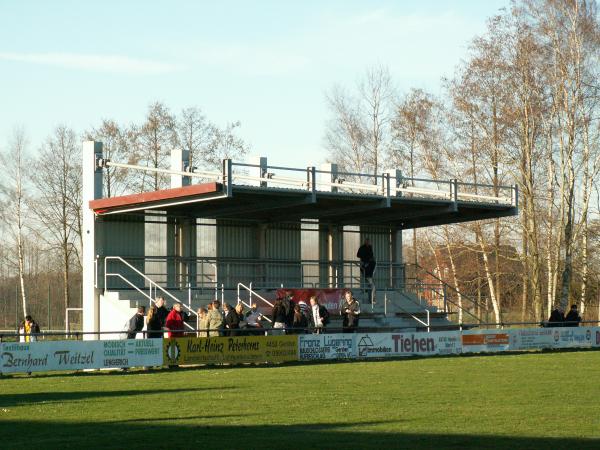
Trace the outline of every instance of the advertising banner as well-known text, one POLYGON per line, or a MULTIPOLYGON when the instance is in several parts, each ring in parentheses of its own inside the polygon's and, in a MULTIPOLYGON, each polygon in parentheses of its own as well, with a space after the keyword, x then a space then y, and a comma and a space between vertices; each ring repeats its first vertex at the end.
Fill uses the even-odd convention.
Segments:
POLYGON ((296 335, 287 335, 285 336, 244 336, 203 338, 191 337, 164 339, 164 365, 210 364, 231 363, 253 363, 298 361, 298 340, 296 335))
POLYGON ((553 348, 588 348, 600 346, 600 329, 597 327, 551 327, 547 328, 517 329, 512 330, 513 338, 511 350, 523 350, 553 348))
POLYGON ((158 339, 134 339, 130 340, 82 341, 50 341, 23 343, 6 343, 0 344, 0 373, 34 372, 132 367, 137 366, 159 366, 163 365, 162 340, 158 339))
POLYGON ((381 333, 357 334, 357 358, 374 358, 419 355, 433 355, 456 354, 461 353, 461 344, 460 333, 457 331, 447 331, 443 332, 419 333, 381 333))
POLYGON ((462 332, 462 352, 465 353, 492 352, 500 352, 509 350, 511 345, 510 339, 512 331, 508 330, 487 330, 470 330, 462 332))
POLYGON ((356 344, 357 334, 322 334, 320 335, 298 335, 299 356, 300 360, 314 360, 341 359, 356 358, 356 344))
POLYGON ((335 315, 339 314, 341 301, 346 289, 277 289, 277 297, 283 297, 287 295, 291 295, 293 301, 297 303, 302 300, 310 306, 310 298, 313 294, 318 298, 319 304, 325 306, 329 313, 335 315))

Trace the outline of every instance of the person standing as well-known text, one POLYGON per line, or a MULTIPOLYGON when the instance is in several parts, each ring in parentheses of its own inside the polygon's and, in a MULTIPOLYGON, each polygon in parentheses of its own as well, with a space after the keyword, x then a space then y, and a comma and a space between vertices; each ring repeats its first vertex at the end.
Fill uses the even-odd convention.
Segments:
POLYGON ((306 316, 302 311, 300 305, 296 304, 294 307, 294 313, 292 325, 292 334, 305 334, 308 326, 308 320, 306 316))
POLYGON ((221 331, 223 327, 223 316, 219 310, 220 306, 220 302, 218 300, 214 300, 210 306, 209 304, 208 317, 208 337, 217 337, 221 335, 221 331))
MULTIPOLYGON (((363 280, 368 284, 370 292, 369 301, 373 303, 375 302, 375 285, 373 279, 374 273, 376 266, 376 261, 374 255, 372 246, 369 238, 368 237, 364 239, 364 243, 358 248, 357 256, 360 260, 360 269, 363 280)), ((364 293, 367 293, 366 289, 364 293)))
POLYGON ((183 337, 184 323, 183 317, 181 313, 181 303, 178 302, 174 304, 173 309, 169 313, 166 319, 166 327, 168 330, 168 338, 177 337, 183 337))
POLYGON ((278 331, 273 331, 272 335, 280 335, 285 333, 286 322, 288 318, 286 310, 282 298, 277 298, 272 310, 272 317, 273 329, 278 331))
POLYGON ((144 324, 145 306, 138 306, 137 311, 131 318, 128 323, 127 334, 127 339, 135 339, 138 332, 142 331, 144 324))
POLYGON ((146 320, 147 328, 147 338, 163 338, 163 333, 160 319, 158 315, 158 309, 155 303, 150 308, 148 312, 146 320))
POLYGON ((564 326, 567 327, 578 327, 582 319, 578 312, 578 308, 576 304, 572 304, 571 307, 564 320, 564 326))
POLYGON ((246 326, 249 331, 249 335, 259 335, 263 334, 261 321, 263 317, 261 313, 258 311, 256 303, 252 303, 251 308, 246 315, 245 320, 246 318, 246 326))
POLYGON ((354 298, 351 291, 347 290, 344 294, 344 299, 340 309, 340 313, 343 318, 343 333, 354 333, 358 326, 360 312, 360 305, 358 301, 354 298))
POLYGON ((33 319, 31 315, 26 315, 24 321, 20 325, 19 329, 20 337, 20 342, 32 342, 37 341, 37 336, 40 332, 40 328, 38 324, 33 319))
POLYGON ((237 311, 228 304, 226 303, 224 304, 225 320, 225 328, 228 330, 227 333, 228 336, 235 336, 239 334, 240 321, 241 321, 237 311))
POLYGON ((157 307, 157 314, 156 314, 158 322, 160 325, 160 329, 164 329, 166 326, 166 321, 169 311, 167 307, 166 302, 163 297, 160 296, 156 298, 155 304, 157 307))
POLYGON ((315 334, 321 334, 324 330, 326 326, 329 322, 329 313, 325 307, 319 304, 315 294, 310 297, 311 310, 310 321, 312 327, 315 334))
POLYGON ((202 307, 197 310, 197 337, 208 337, 208 312, 206 308, 202 307))

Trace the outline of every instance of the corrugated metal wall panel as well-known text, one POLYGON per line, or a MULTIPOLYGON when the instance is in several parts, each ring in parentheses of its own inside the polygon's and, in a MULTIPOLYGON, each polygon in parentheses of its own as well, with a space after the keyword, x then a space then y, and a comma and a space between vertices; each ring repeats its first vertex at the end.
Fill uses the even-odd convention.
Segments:
MULTIPOLYGON (((225 220, 218 220, 216 234, 216 255, 218 259, 225 258, 240 258, 247 259, 256 258, 258 254, 258 243, 256 226, 235 221, 225 220)), ((219 261, 218 266, 218 283, 224 283, 226 287, 233 287, 239 282, 247 284, 256 280, 256 265, 247 263, 243 263, 232 261, 223 262, 219 261)))
MULTIPOLYGON (((102 238, 103 242, 99 249, 101 253, 98 256, 120 256, 127 260, 137 269, 144 272, 145 268, 143 259, 130 259, 127 257, 143 257, 144 253, 145 237, 144 222, 139 220, 112 220, 110 221, 99 221, 98 226, 102 230, 99 234, 102 238)), ((136 274, 121 263, 117 261, 107 261, 107 272, 120 274, 136 285, 143 286, 143 278, 136 274)), ((108 277, 108 289, 123 289, 129 287, 126 283, 115 277, 108 277)), ((100 260, 101 266, 99 269, 99 279, 103 278, 103 273, 104 261, 100 260)))
POLYGON ((302 282, 302 272, 300 263, 301 253, 301 239, 300 224, 266 229, 266 255, 267 259, 293 261, 293 264, 269 264, 266 269, 267 284, 274 285, 282 284, 285 286, 301 286, 302 282))

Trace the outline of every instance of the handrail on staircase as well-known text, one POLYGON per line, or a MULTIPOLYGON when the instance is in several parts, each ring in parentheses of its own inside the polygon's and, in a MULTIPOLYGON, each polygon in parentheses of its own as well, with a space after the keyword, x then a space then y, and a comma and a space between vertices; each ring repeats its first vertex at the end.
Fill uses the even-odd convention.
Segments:
MULTIPOLYGON (((175 302, 179 303, 193 315, 197 316, 197 313, 187 305, 183 303, 177 298, 129 263, 122 258, 117 256, 108 256, 104 258, 104 290, 107 291, 107 278, 111 276, 120 278, 139 292, 151 301, 156 303, 156 299, 152 297, 152 291, 153 287, 155 296, 159 290, 164 294, 169 297, 175 302), (110 260, 119 261, 135 273, 140 276, 149 283, 149 294, 147 294, 140 289, 122 275, 119 273, 109 273, 107 269, 107 261, 110 260)), ((193 330, 196 329, 185 322, 184 325, 193 330)))
POLYGON ((416 302, 411 298, 403 292, 400 292, 400 295, 415 305, 421 308, 425 311, 427 319, 427 324, 410 312, 398 305, 395 306, 404 312, 404 313, 408 314, 415 320, 423 325, 427 327, 427 331, 430 332, 430 313, 429 309, 420 304, 416 302))
MULTIPOLYGON (((242 300, 240 296, 240 288, 244 289, 249 293, 250 297, 253 295, 257 297, 269 306, 273 307, 274 305, 251 288, 242 283, 237 283, 237 299, 238 303, 242 303, 246 307, 251 309, 251 303, 247 303, 242 300)), ((271 319, 263 315, 263 318, 272 323, 271 319)))

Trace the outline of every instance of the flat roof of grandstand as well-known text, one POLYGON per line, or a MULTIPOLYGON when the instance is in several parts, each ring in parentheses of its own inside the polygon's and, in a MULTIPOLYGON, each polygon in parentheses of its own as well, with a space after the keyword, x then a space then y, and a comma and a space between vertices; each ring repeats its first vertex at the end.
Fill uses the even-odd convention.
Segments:
POLYGON ((137 194, 94 200, 90 202, 90 207, 99 216, 123 215, 140 216, 158 211, 171 217, 227 219, 267 222, 295 222, 304 219, 312 219, 324 223, 343 225, 369 225, 398 226, 404 229, 503 217, 517 214, 517 194, 516 187, 476 185, 454 181, 432 182, 438 185, 434 189, 419 187, 414 183, 379 189, 355 183, 344 184, 343 179, 327 184, 327 190, 299 187, 282 187, 275 182, 261 181, 255 185, 212 182, 137 194), (441 190, 438 183, 444 183, 441 190), (489 194, 483 196, 482 190, 489 194))

